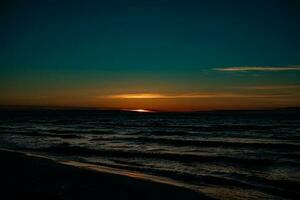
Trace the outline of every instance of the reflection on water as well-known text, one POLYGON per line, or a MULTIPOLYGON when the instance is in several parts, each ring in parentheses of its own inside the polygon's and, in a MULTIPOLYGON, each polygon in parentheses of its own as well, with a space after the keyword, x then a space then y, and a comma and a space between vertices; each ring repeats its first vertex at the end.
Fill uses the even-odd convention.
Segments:
POLYGON ((300 136, 300 112, 250 112, 183 113, 179 114, 169 113, 84 111, 27 111, 17 112, 7 111, 1 113, 0 129, 2 133, 0 139, 1 147, 33 152, 65 160, 84 162, 100 166, 109 170, 113 168, 121 173, 134 176, 172 181, 177 184, 181 183, 188 186, 220 199, 277 199, 290 199, 299 195, 298 191, 300 176, 299 172, 300 136))

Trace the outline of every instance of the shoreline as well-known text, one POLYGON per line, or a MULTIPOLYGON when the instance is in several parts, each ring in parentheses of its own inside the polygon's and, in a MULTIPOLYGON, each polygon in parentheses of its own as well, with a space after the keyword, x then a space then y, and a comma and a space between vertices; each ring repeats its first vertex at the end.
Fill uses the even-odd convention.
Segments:
POLYGON ((53 159, 29 153, 9 150, 4 149, 0 149, 0 157, 1 161, 0 168, 2 187, 2 199, 50 199, 54 200, 67 199, 135 199, 199 199, 212 199, 200 193, 184 187, 185 185, 167 178, 160 177, 139 173, 132 172, 125 170, 121 170, 72 161, 57 161, 53 159))

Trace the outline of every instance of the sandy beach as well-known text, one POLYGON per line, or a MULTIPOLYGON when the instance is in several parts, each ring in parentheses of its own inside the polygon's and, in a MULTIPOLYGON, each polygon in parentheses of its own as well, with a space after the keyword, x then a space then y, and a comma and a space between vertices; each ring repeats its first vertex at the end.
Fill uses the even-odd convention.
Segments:
POLYGON ((127 176, 85 169, 78 167, 61 164, 49 159, 35 156, 29 156, 25 154, 3 150, 0 150, 1 165, 0 169, 1 177, 1 199, 18 199, 23 200, 28 199, 32 200, 37 199, 51 200, 70 199, 156 199, 208 199, 208 198, 194 191, 180 187, 175 186, 152 181, 143 180, 127 176))

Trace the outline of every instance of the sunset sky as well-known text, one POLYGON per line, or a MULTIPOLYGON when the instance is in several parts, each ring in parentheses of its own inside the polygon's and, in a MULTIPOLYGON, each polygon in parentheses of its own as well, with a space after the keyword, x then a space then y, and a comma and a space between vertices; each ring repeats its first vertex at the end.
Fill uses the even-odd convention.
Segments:
POLYGON ((104 109, 145 109, 167 111, 190 111, 224 109, 256 109, 290 107, 300 107, 300 3, 296 0, 244 0, 211 0, 207 1, 193 0, 148 0, 67 1, 55 0, 5 0, 0 2, 0 106, 31 106, 93 107, 104 109))

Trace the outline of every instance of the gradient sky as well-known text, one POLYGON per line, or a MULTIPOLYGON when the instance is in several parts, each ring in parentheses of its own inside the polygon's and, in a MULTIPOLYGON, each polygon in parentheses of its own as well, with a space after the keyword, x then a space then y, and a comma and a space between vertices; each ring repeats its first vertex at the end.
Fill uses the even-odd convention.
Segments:
POLYGON ((272 0, 268 1, 256 0, 243 1, 223 0, 187 0, 183 1, 171 0, 131 0, 83 1, 42 0, 1 0, 0 8, 0 105, 66 106, 129 109, 149 109, 175 111, 187 111, 221 109, 252 109, 300 106, 300 3, 296 0, 272 0))

